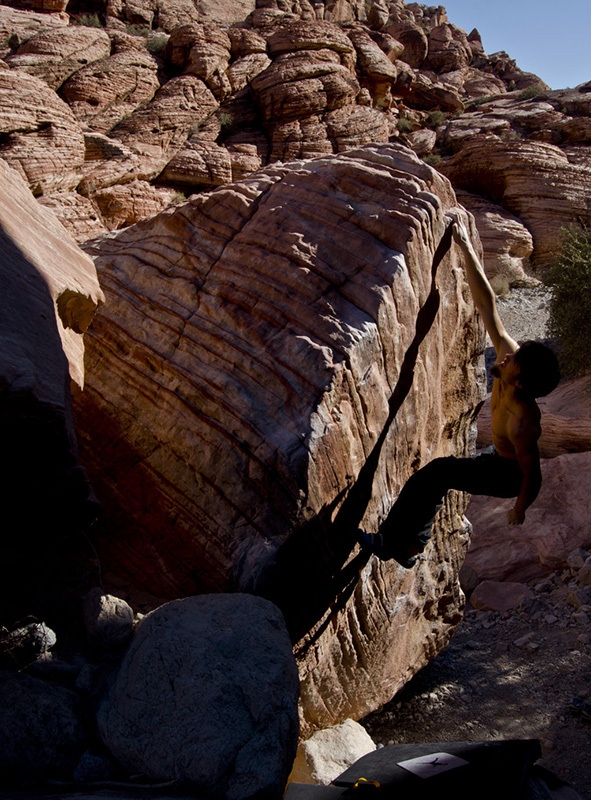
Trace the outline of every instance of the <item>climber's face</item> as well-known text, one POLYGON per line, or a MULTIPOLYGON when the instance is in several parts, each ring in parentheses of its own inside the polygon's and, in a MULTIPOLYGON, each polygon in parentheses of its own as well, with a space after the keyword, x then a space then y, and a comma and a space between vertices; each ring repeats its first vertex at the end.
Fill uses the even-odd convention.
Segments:
POLYGON ((521 369, 515 357, 515 353, 508 353, 502 360, 494 364, 491 370, 492 376, 499 378, 506 383, 511 384, 518 384, 521 369))

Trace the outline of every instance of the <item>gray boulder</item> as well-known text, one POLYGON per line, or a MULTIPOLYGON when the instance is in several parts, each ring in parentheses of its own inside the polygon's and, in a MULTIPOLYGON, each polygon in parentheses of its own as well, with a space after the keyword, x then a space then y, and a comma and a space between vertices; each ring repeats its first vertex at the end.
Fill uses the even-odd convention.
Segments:
POLYGON ((87 748, 86 734, 80 721, 77 695, 66 688, 22 674, 0 671, 0 781, 32 781, 52 779, 70 779, 81 755, 87 748))
POLYGON ((107 650, 120 647, 128 642, 132 635, 134 622, 133 617, 133 611, 125 600, 106 593, 99 587, 95 587, 84 597, 83 612, 83 618, 87 637, 89 642, 96 647, 107 650))
POLYGON ((106 746, 127 770, 158 780, 176 780, 192 784, 201 795, 236 800, 281 798, 295 756, 298 738, 298 708, 299 684, 296 664, 281 612, 270 601, 244 594, 218 594, 186 598, 163 605, 143 620, 126 654, 116 678, 98 712, 99 731, 106 746))

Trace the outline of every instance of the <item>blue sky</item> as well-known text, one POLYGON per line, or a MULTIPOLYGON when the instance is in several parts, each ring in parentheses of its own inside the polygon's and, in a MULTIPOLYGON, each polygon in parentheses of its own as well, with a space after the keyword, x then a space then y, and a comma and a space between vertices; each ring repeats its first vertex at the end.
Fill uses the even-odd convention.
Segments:
POLYGON ((473 28, 477 28, 481 35, 485 52, 490 54, 503 49, 514 59, 522 70, 535 73, 553 89, 574 87, 591 79, 591 0, 491 0, 442 0, 450 21, 469 33, 473 28))

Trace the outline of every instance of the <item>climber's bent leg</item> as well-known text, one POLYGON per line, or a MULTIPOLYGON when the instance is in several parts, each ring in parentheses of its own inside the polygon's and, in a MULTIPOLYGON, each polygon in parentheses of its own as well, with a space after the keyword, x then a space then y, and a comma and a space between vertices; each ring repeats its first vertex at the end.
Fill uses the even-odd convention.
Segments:
POLYGON ((447 457, 435 459, 417 472, 408 480, 380 529, 371 548, 381 559, 393 558, 409 569, 416 561, 416 555, 423 551, 430 537, 433 521, 449 488, 464 491, 472 494, 505 497, 513 497, 519 494, 522 478, 522 474, 516 461, 501 457, 494 449, 474 457, 466 458, 447 457))

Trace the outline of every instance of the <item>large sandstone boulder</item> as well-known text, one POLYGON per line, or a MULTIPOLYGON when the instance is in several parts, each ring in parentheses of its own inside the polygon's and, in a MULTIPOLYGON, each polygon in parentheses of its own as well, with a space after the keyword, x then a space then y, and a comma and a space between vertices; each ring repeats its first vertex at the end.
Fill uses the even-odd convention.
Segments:
POLYGON ((81 127, 65 102, 40 79, 16 70, 0 70, 0 156, 26 180, 34 194, 38 195, 46 192, 74 188, 80 179, 80 169, 84 159, 84 141, 81 127))
POLYGON ((43 602, 56 599, 45 597, 49 586, 60 585, 70 568, 78 570, 83 581, 83 563, 72 566, 71 559, 78 559, 81 543, 75 534, 87 520, 89 488, 78 464, 69 393, 70 378, 82 387, 84 375, 82 335, 103 298, 91 260, 79 250, 52 213, 38 204, 19 175, 0 159, 0 242, 0 278, 2 299, 0 321, 0 419, 2 431, 1 494, 3 521, 0 545, 2 572, 0 579, 2 623, 15 621, 10 614, 43 613, 43 602))
POLYGON ((124 658, 116 679, 98 713, 98 724, 101 737, 113 755, 132 773, 140 773, 156 780, 175 780, 190 785, 200 795, 238 800, 259 797, 280 800, 295 756, 298 738, 298 676, 289 638, 280 611, 265 599, 239 594, 217 594, 172 601, 148 615, 142 622, 124 658))
POLYGON ((424 63, 425 67, 439 73, 447 73, 470 65, 472 58, 472 52, 465 32, 456 26, 449 23, 444 23, 433 28, 429 34, 427 56, 424 63))
POLYGON ((403 147, 382 144, 348 152, 340 156, 268 168, 230 187, 219 189, 95 244, 93 251, 108 300, 87 336, 86 388, 75 399, 78 436, 110 524, 97 544, 106 568, 162 597, 235 587, 261 592, 277 600, 285 612, 294 640, 319 627, 299 648, 306 725, 322 727, 362 715, 386 699, 447 642, 459 620, 462 600, 456 577, 465 544, 462 497, 454 494, 441 520, 447 534, 435 536, 426 561, 410 574, 393 564, 369 563, 356 584, 360 563, 342 572, 343 563, 354 550, 357 525, 376 530, 411 471, 436 455, 466 451, 470 444, 472 413, 481 396, 474 359, 484 346, 455 254, 441 266, 436 282, 444 299, 434 322, 417 316, 432 288, 430 265, 446 224, 443 214, 457 202, 448 182, 403 147), (414 364, 416 318, 424 342, 414 364), (414 372, 411 392, 399 412, 397 405, 414 372), (390 400, 394 404, 395 424, 388 424, 390 400))
POLYGON ((66 14, 48 14, 14 8, 3 4, 0 8, 0 55, 3 57, 11 52, 9 40, 20 45, 39 32, 51 29, 68 27, 69 19, 66 14))

